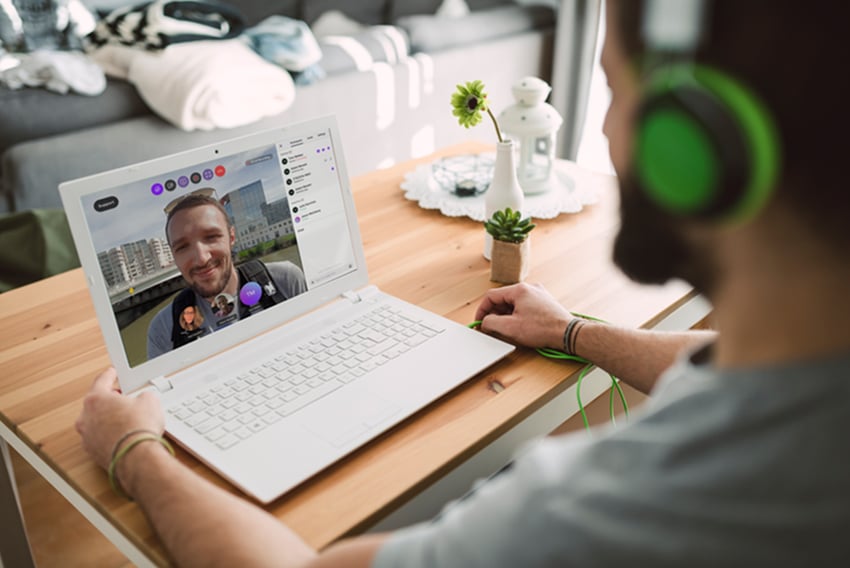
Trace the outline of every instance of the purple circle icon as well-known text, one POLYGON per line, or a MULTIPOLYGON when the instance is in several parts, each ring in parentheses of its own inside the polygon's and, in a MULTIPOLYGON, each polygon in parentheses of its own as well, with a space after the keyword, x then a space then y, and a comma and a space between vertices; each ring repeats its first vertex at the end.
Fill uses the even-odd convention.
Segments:
POLYGON ((296 216, 294 219, 295 223, 299 223, 301 222, 301 218, 300 216, 296 216))
POLYGON ((160 195, 163 193, 164 189, 162 184, 158 183, 154 183, 151 187, 151 193, 156 196, 160 195))
POLYGON ((202 174, 204 179, 208 181, 214 178, 214 173, 212 169, 206 168, 208 169, 203 170, 202 174))
POLYGON ((180 187, 184 187, 188 186, 189 182, 189 178, 186 176, 180 176, 177 181, 177 182, 180 187))
POLYGON ((262 290, 259 284, 255 282, 247 282, 241 289, 239 293, 240 302, 247 306, 252 306, 256 304, 260 301, 262 294, 262 290))

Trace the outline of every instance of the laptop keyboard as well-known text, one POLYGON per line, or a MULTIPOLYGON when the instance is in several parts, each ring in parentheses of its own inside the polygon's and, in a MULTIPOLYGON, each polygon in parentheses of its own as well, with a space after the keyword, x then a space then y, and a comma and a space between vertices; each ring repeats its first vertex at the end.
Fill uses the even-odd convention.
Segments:
POLYGON ((287 352, 260 363, 249 371, 219 383, 194 397, 168 408, 168 412, 222 449, 229 449, 268 427, 406 352, 419 346, 444 330, 409 314, 394 306, 381 305, 371 311, 321 336, 294 347, 287 352))

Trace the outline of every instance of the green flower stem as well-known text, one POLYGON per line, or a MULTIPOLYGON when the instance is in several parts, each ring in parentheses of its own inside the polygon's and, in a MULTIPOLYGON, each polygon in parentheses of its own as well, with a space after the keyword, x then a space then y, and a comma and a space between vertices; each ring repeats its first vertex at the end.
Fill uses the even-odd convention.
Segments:
POLYGON ((501 132, 496 119, 489 107, 489 105, 488 105, 486 110, 493 122, 498 138, 499 142, 503 142, 503 138, 502 137, 501 132))

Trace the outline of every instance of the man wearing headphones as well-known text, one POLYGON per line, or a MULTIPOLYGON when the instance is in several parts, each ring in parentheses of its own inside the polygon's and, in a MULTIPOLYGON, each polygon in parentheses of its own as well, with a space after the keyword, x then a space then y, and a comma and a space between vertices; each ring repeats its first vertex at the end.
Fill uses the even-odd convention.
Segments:
MULTIPOLYGON (((117 465, 117 478, 142 507, 178 564, 264 564, 280 566, 684 566, 850 566, 846 529, 850 528, 850 467, 842 434, 850 429, 850 233, 850 194, 843 189, 843 145, 833 143, 848 130, 846 112, 835 112, 850 94, 843 73, 843 51, 820 43, 839 38, 844 22, 835 6, 823 2, 815 11, 787 1, 715 2, 609 0, 604 65, 613 96, 605 127, 621 186, 622 222, 613 257, 629 276, 646 284, 684 277, 713 302, 719 334, 663 334, 576 321, 541 288, 522 285, 488 291, 478 311, 483 330, 529 346, 558 348, 579 354, 654 396, 642 413, 616 429, 548 438, 529 448, 508 468, 428 523, 391 534, 357 537, 316 553, 281 523, 250 504, 203 481, 172 458, 159 443, 139 443, 117 465)), ((98 376, 77 425, 86 448, 104 468, 122 434, 140 429, 162 432, 162 415, 155 397, 124 398, 113 392, 114 370, 98 376)))

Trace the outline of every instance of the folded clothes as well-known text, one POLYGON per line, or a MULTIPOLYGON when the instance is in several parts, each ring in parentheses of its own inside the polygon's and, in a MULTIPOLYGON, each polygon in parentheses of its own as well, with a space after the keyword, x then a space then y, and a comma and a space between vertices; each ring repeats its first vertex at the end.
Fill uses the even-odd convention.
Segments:
POLYGON ((265 59, 287 70, 293 75, 296 84, 308 84, 324 78, 325 73, 317 64, 322 56, 322 52, 309 26, 303 21, 283 16, 272 15, 253 27, 246 29, 241 37, 252 49, 265 59))
POLYGON ((16 54, 15 57, 20 61, 18 65, 0 72, 0 83, 10 89, 19 89, 23 87, 43 87, 64 95, 70 91, 91 96, 100 95, 106 89, 106 79, 102 69, 85 54, 81 52, 68 51, 38 50, 31 53, 16 54))
POLYGON ((136 46, 154 50, 161 49, 172 44, 201 40, 234 38, 244 31, 244 21, 238 10, 226 4, 188 0, 156 0, 151 2, 119 8, 113 11, 98 22, 93 32, 86 37, 93 46, 101 46, 111 43, 136 46))
POLYGON ((322 55, 318 44, 308 25, 304 21, 277 15, 273 15, 254 26, 245 30, 243 36, 259 54, 268 60, 290 71, 303 71, 320 60, 322 55))

